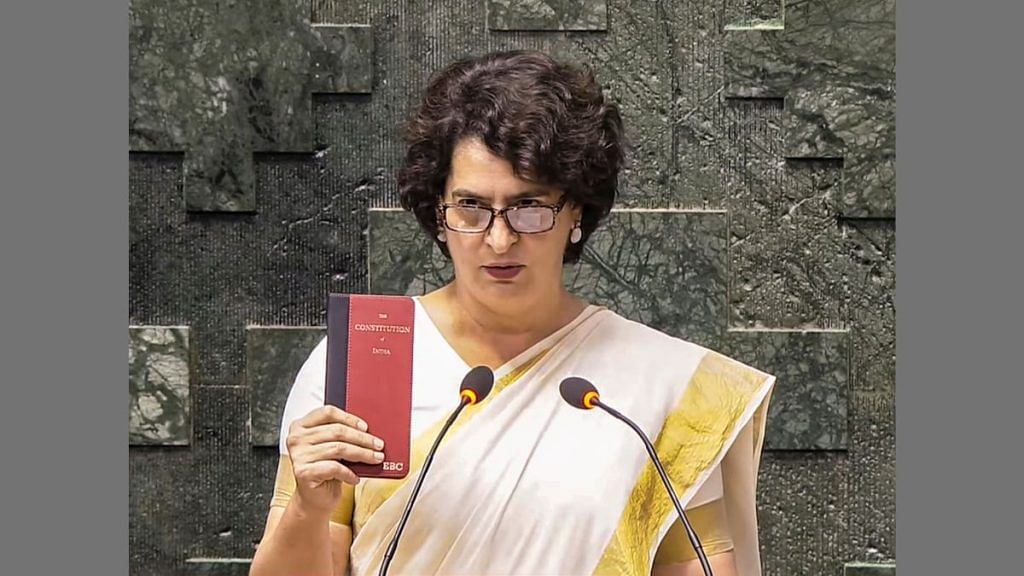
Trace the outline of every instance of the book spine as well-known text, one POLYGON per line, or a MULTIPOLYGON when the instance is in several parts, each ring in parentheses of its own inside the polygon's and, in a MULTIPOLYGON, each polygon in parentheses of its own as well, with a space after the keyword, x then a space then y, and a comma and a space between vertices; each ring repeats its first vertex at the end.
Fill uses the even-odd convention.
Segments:
POLYGON ((327 307, 328 323, 328 347, 325 387, 325 404, 335 406, 344 410, 348 407, 347 398, 348 368, 349 312, 349 296, 344 294, 329 294, 327 307))

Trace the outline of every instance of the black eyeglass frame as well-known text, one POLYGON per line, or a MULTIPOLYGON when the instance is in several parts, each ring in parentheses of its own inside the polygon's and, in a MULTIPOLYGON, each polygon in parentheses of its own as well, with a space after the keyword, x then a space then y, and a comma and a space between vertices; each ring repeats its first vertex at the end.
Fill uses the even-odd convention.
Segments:
POLYGON ((519 205, 509 206, 499 209, 483 205, 468 206, 455 203, 442 203, 437 206, 441 222, 446 229, 460 234, 482 234, 488 232, 497 216, 503 217, 508 228, 517 234, 538 234, 548 232, 554 228, 560 211, 566 206, 568 195, 563 195, 556 204, 530 205, 519 205), (551 209, 553 213, 551 226, 544 230, 525 232, 517 230, 508 219, 506 213, 512 211, 527 208, 542 208, 551 209), (447 221, 447 212, 448 208, 469 208, 490 211, 490 217, 486 226, 478 231, 468 231, 452 228, 447 221))

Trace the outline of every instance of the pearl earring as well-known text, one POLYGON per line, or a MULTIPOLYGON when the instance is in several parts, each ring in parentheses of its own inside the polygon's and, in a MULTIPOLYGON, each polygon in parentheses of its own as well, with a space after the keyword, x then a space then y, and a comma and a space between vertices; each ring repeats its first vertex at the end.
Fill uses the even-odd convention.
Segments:
POLYGON ((582 232, 581 228, 578 224, 572 229, 570 237, 570 242, 574 244, 578 243, 582 237, 582 232))

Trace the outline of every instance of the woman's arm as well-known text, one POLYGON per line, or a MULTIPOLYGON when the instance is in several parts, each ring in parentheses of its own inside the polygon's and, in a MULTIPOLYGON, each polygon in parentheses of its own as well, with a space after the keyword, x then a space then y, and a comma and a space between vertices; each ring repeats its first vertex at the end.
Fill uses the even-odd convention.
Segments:
POLYGON ((304 510, 297 498, 293 498, 286 507, 274 506, 270 508, 263 537, 255 555, 249 574, 253 576, 292 574, 342 576, 346 574, 352 537, 351 530, 348 526, 329 521, 329 515, 304 510))

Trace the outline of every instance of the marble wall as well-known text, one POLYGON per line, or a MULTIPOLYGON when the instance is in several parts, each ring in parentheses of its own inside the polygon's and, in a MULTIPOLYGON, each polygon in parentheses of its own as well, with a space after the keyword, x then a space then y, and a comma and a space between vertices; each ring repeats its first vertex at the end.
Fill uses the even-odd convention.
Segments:
POLYGON ((765 574, 895 574, 895 28, 893 0, 687 0, 678 2, 605 0, 332 0, 253 2, 130 0, 129 143, 130 288, 129 377, 130 571, 134 574, 244 574, 262 529, 276 464, 280 411, 297 367, 324 333, 327 292, 423 293, 451 278, 451 267, 398 205, 394 171, 401 156, 398 127, 432 71, 455 58, 497 49, 534 47, 592 67, 620 104, 634 148, 617 207, 564 279, 580 295, 670 333, 708 345, 780 376, 769 419, 759 501, 765 574))

